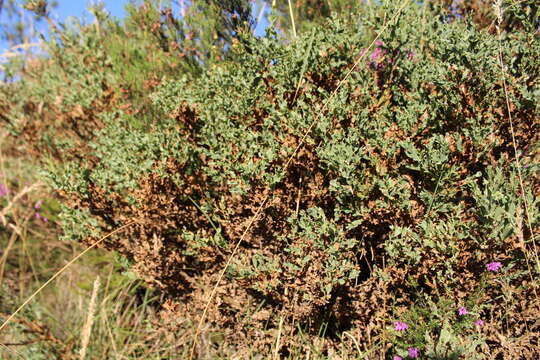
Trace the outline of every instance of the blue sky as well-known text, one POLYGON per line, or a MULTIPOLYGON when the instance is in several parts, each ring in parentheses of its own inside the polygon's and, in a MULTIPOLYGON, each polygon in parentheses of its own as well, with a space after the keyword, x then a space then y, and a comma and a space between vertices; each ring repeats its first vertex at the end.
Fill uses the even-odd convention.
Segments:
MULTIPOLYGON (((88 6, 100 1, 98 0, 58 0, 58 6, 51 11, 51 17, 56 20, 63 23, 70 17, 74 16, 82 20, 87 23, 93 21, 93 16, 86 10, 88 6)), ((124 16, 125 12, 124 8, 125 4, 129 3, 129 0, 103 0, 106 10, 114 17, 121 18, 124 16)), ((268 23, 265 16, 262 16, 261 20, 254 32, 258 36, 264 35, 264 31, 268 23)), ((5 42, 0 41, 0 54, 7 50, 8 46, 5 42)), ((254 9, 253 16, 256 20, 259 14, 258 9, 254 9)), ((6 14, 4 12, 0 15, 3 23, 6 19, 5 18, 6 14)))
MULTIPOLYGON (((58 6, 52 10, 50 14, 53 19, 62 23, 66 21, 69 17, 74 16, 84 20, 86 22, 90 22, 93 20, 93 16, 86 10, 88 6, 96 1, 80 0, 58 0, 58 6)), ((105 7, 111 15, 120 18, 124 16, 124 6, 129 0, 106 0, 101 2, 105 3, 105 7)), ((0 54, 4 53, 8 49, 9 45, 4 41, 0 39, 0 54)), ((2 22, 6 22, 8 21, 6 12, 4 10, 0 16, 2 22)), ((39 30, 46 33, 47 25, 42 25, 39 30)))
MULTIPOLYGON (((87 20, 91 20, 92 16, 85 10, 88 6, 95 2, 91 1, 77 0, 59 0, 59 5, 54 12, 60 21, 64 21, 69 16, 86 17, 87 20)), ((124 15, 124 5, 130 1, 128 0, 104 0, 105 7, 110 14, 118 18, 122 18, 124 15)), ((267 25, 266 17, 262 16, 260 21, 254 33, 258 36, 262 36, 267 25)), ((260 13, 259 9, 254 9, 253 13, 253 17, 256 21, 260 13)), ((265 15, 268 9, 266 8, 263 15, 265 15)))
MULTIPOLYGON (((89 21, 92 17, 86 10, 87 6, 96 2, 84 0, 58 0, 59 6, 53 11, 53 15, 56 15, 60 21, 64 21, 67 17, 71 16, 75 16, 80 17, 86 16, 89 21)), ((105 8, 114 16, 119 18, 123 17, 124 13, 124 5, 129 1, 115 0, 106 0, 102 2, 105 4, 105 8)))

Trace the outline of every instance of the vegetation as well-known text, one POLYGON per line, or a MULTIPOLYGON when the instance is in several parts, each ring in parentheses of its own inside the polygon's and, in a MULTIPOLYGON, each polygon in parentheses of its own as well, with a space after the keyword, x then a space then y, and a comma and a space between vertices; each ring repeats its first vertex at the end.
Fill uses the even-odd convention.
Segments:
MULTIPOLYGON (((44 290, 5 327, 5 357, 33 358, 208 358, 298 358, 433 359, 536 358, 540 353, 538 280, 540 263, 537 246, 540 217, 539 26, 538 6, 534 1, 475 2, 369 2, 278 1, 267 3, 271 25, 262 38, 254 37, 251 3, 233 0, 164 7, 152 1, 128 5, 128 15, 121 21, 110 19, 100 6, 92 8, 97 20, 92 24, 54 24, 46 55, 8 63, 0 97, 2 130, 11 135, 4 143, 0 187, 2 259, 2 316, 6 318, 68 258, 88 246, 99 246, 66 270, 81 283, 82 296, 64 276, 44 290), (57 290, 63 284, 70 289, 70 299, 57 290), (37 181, 38 190, 23 184, 37 181), (72 321, 60 320, 73 313, 72 321)), ((29 6, 43 18, 48 8, 29 6)))

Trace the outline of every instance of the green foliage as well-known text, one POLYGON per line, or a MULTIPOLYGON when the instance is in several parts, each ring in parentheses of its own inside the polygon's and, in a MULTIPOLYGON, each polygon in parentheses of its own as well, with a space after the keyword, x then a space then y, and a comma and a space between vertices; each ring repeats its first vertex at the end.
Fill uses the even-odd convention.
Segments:
MULTIPOLYGON (((488 168, 485 177, 481 183, 471 183, 472 194, 477 205, 480 225, 490 239, 494 239, 501 243, 510 236, 518 229, 522 227, 523 215, 519 216, 523 208, 523 202, 521 198, 515 196, 520 190, 519 180, 515 167, 512 167, 505 172, 502 166, 495 168, 488 168)), ((524 198, 527 203, 532 219, 538 218, 539 200, 528 188, 524 194, 524 198)))
MULTIPOLYGON (((123 253, 141 276, 170 295, 193 291, 194 282, 212 284, 212 277, 222 269, 241 235, 244 239, 227 273, 230 283, 281 308, 303 324, 323 313, 346 307, 349 302, 377 311, 372 298, 411 304, 423 296, 443 297, 459 288, 474 289, 479 281, 476 270, 488 260, 502 255, 515 236, 531 242, 532 234, 523 228, 523 205, 511 138, 521 147, 538 148, 538 105, 534 100, 540 85, 534 75, 540 72, 538 34, 522 30, 526 25, 503 37, 502 57, 508 67, 507 81, 516 133, 509 132, 497 37, 466 18, 447 20, 447 11, 414 4, 405 8, 396 21, 388 22, 388 15, 397 12, 395 1, 371 6, 357 18, 338 16, 301 33, 297 40, 285 44, 272 28, 260 40, 232 25, 238 31, 210 46, 206 34, 194 37, 204 52, 172 53, 169 42, 177 36, 192 45, 182 26, 150 6, 134 9, 125 27, 108 20, 98 26, 66 28, 51 46, 51 57, 12 87, 19 93, 8 116, 14 131, 26 135, 39 150, 50 157, 46 178, 66 203, 62 216, 65 234, 79 240, 91 234, 94 239, 132 221, 137 224, 112 238, 105 246, 123 253), (260 217, 251 229, 245 230, 259 205, 268 197, 260 217), (374 47, 368 49, 384 23, 389 25, 374 47), (362 289, 378 281, 384 284, 369 294, 362 289), (398 289, 402 296, 396 300, 382 289, 398 289), (155 74, 156 82, 145 87, 144 81, 155 74), (134 31, 137 41, 126 38, 134 31), (158 21, 155 32, 150 26, 153 21, 158 21)), ((424 341, 435 357, 440 346, 464 354, 476 347, 476 340, 462 349, 457 345, 461 330, 443 323, 438 340, 422 332, 415 341, 424 341)), ((531 228, 539 228, 537 172, 528 169, 524 184, 531 228)), ((351 310, 336 321, 338 327, 354 320, 365 326, 368 319, 351 310)), ((517 246, 513 261, 520 262, 524 256, 517 246)), ((230 308, 239 309, 231 299, 230 308)))
POLYGON ((403 319, 406 324, 411 324, 406 331, 401 331, 390 330, 393 344, 395 344, 394 353, 406 358, 408 353, 407 349, 414 347, 419 349, 421 358, 434 359, 459 359, 464 357, 472 359, 485 359, 479 348, 485 345, 485 337, 481 332, 481 326, 474 323, 478 315, 473 311, 463 315, 458 315, 456 306, 447 300, 436 303, 420 301, 418 305, 412 308, 403 319))
POLYGON ((289 38, 293 37, 292 30, 291 7, 295 26, 297 33, 304 34, 308 33, 312 29, 323 25, 333 15, 337 14, 343 18, 354 19, 361 12, 365 11, 366 6, 362 1, 346 0, 329 1, 319 0, 299 0, 295 1, 281 0, 267 2, 272 4, 272 14, 271 18, 284 37, 289 38))

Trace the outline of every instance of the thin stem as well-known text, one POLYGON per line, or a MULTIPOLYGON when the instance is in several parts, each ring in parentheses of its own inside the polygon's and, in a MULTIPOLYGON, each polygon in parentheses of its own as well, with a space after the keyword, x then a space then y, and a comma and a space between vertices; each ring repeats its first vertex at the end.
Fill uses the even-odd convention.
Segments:
POLYGON ((289 9, 291 21, 292 25, 293 35, 296 39, 297 36, 296 29, 294 15, 293 16, 293 11, 292 7, 291 0, 288 0, 289 9))

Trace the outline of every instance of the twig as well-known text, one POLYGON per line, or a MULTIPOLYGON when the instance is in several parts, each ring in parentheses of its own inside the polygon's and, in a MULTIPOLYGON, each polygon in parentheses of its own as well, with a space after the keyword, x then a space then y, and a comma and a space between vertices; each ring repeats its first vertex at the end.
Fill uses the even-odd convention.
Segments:
POLYGON ((29 186, 25 187, 22 191, 17 194, 0 213, 0 220, 5 227, 7 224, 7 220, 6 222, 5 216, 17 201, 22 197, 28 193, 39 187, 44 186, 44 182, 37 182, 29 186))
POLYGON ((300 202, 302 193, 302 177, 300 177, 299 183, 298 196, 297 194, 296 210, 295 212, 296 214, 297 217, 299 213, 300 202))
POLYGON ((4 272, 6 262, 9 254, 14 243, 15 243, 16 237, 18 235, 17 231, 13 231, 10 237, 7 245, 1 258, 0 259, 0 283, 2 283, 4 272))

